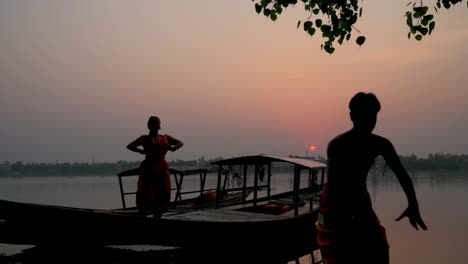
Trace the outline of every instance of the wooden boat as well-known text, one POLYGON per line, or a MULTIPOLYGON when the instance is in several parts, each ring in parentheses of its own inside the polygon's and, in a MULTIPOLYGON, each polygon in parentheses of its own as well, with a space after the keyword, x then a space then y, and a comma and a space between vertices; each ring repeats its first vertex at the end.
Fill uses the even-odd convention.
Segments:
MULTIPOLYGON (((173 204, 174 208, 160 219, 134 214, 135 210, 126 207, 123 199, 123 208, 107 210, 101 210, 23 203, 8 201, 0 201, 0 243, 6 243, 42 245, 67 244, 79 246, 86 245, 160 245, 180 247, 186 251, 192 261, 198 257, 200 261, 224 263, 232 262, 281 263, 306 255, 317 249, 315 231, 315 226, 318 214, 317 207, 317 198, 322 190, 326 165, 312 160, 296 158, 285 158, 261 155, 225 159, 213 163, 217 168, 217 176, 216 199, 208 205, 178 208, 178 205, 189 204, 196 200, 181 199, 181 189, 177 189, 177 194, 173 204), (271 194, 272 163, 289 164, 293 170, 293 179, 292 190, 275 194, 271 194), (228 188, 223 184, 229 180, 229 173, 235 167, 240 168, 242 180, 240 188, 235 186, 228 188), (235 200, 223 200, 221 193, 235 193, 235 200), (301 177, 306 170, 307 185, 301 187, 301 177), (249 166, 254 173, 249 175, 249 166), (266 184, 262 185, 261 177, 266 184)), ((200 195, 210 192, 205 190, 200 195)), ((122 198, 126 194, 122 191, 122 198)))

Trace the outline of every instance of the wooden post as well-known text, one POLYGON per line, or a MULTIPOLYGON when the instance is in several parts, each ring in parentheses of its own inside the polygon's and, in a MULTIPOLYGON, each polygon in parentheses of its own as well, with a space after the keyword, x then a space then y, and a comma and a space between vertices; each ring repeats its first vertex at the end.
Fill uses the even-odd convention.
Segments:
POLYGON ((206 170, 202 172, 200 172, 200 195, 202 195, 204 191, 205 184, 206 180, 207 172, 206 170))
POLYGON ((174 174, 176 181, 176 189, 175 202, 180 201, 182 200, 181 193, 182 183, 184 178, 184 174, 183 172, 179 173, 175 172, 174 174), (178 174, 179 176, 179 177, 177 176, 178 174))
POLYGON ((268 170, 267 174, 268 172, 267 187, 268 185, 267 190, 267 197, 270 197, 271 191, 271 175, 272 177, 271 168, 271 162, 272 161, 268 162, 268 170))
POLYGON ((225 176, 223 185, 223 189, 226 190, 227 183, 228 179, 228 175, 231 171, 232 169, 232 165, 229 165, 228 167, 228 171, 225 176))
POLYGON ((246 164, 244 164, 243 171, 243 194, 242 199, 243 197, 243 201, 244 203, 247 197, 246 196, 247 179, 247 173, 248 165, 246 164))
POLYGON ((312 192, 313 188, 313 174, 312 169, 309 168, 308 171, 308 184, 309 192, 312 192))
POLYGON ((320 187, 323 188, 325 176, 325 168, 322 168, 321 171, 321 180, 320 187))
POLYGON ((312 170, 312 177, 313 177, 312 181, 314 189, 315 191, 317 188, 317 170, 312 170))
POLYGON ((126 207, 124 193, 123 188, 121 176, 118 176, 120 188, 121 196, 121 198, 124 210, 126 207))
POLYGON ((301 175, 300 169, 298 165, 295 165, 294 168, 294 172, 293 191, 293 197, 295 208, 295 216, 297 216, 299 211, 298 204, 299 206, 299 191, 300 173, 301 175))
POLYGON ((258 159, 255 160, 254 178, 254 206, 258 205, 257 204, 257 198, 258 192, 257 194, 258 180, 259 173, 258 166, 258 159))
MULTIPOLYGON (((311 195, 314 192, 315 188, 315 171, 313 169, 309 169, 309 191, 311 195)), ((313 209, 314 196, 313 195, 309 196, 311 197, 309 201, 310 205, 309 210, 312 211, 313 209)))
POLYGON ((220 207, 219 206, 219 203, 221 183, 222 166, 220 163, 218 166, 218 173, 217 186, 216 195, 217 193, 216 198, 216 208, 220 207))

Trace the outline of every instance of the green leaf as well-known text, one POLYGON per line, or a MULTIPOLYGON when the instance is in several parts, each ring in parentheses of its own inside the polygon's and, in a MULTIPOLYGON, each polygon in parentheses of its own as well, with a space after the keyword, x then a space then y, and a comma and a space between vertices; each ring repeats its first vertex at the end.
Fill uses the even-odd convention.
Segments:
POLYGON ((359 17, 363 16, 362 15, 362 6, 359 10, 359 17))
POLYGON ((430 35, 435 27, 435 23, 436 25, 435 21, 432 21, 429 25, 429 35, 430 35))
POLYGON ((256 5, 255 3, 255 8, 257 13, 260 14, 262 10, 262 6, 257 3, 256 5))
POLYGON ((351 33, 350 33, 346 35, 346 40, 349 41, 351 37, 351 33))
POLYGON ((345 35, 343 35, 339 38, 338 42, 341 46, 344 40, 345 35))
POLYGON ((313 9, 312 13, 313 11, 313 14, 317 15, 320 11, 319 9, 313 9))
POLYGON ((313 24, 312 21, 308 21, 304 22, 303 26, 305 31, 307 31, 311 28, 313 24))
POLYGON ((298 29, 301 23, 300 19, 297 24, 297 29, 298 29))
POLYGON ((316 18, 315 23, 317 27, 321 27, 322 23, 322 20, 321 19, 317 19, 316 18))
POLYGON ((315 1, 310 1, 310 3, 309 4, 311 9, 313 9, 315 7, 316 3, 315 1))
POLYGON ((261 0, 261 6, 264 8, 268 7, 267 6, 271 1, 272 0, 261 0))
POLYGON ((311 27, 308 31, 309 35, 312 36, 315 34, 316 30, 315 28, 311 27))
POLYGON ((408 13, 407 17, 407 21, 406 22, 409 27, 412 27, 413 25, 412 20, 411 13, 408 13))
POLYGON ((277 14, 281 14, 283 10, 280 4, 279 3, 275 3, 274 6, 275 11, 276 9, 277 14))
POLYGON ((334 54, 333 53, 335 50, 336 49, 329 44, 325 44, 324 47, 325 51, 330 54, 334 54))
POLYGON ((416 18, 422 17, 423 16, 427 13, 428 9, 428 7, 426 6, 421 6, 417 7, 414 7, 413 9, 415 13, 412 15, 416 18))
POLYGON ((427 26, 429 22, 429 20, 423 19, 421 22, 422 25, 427 26))
POLYGON ((415 36, 415 39, 419 41, 423 40, 422 39, 422 35, 419 35, 419 34, 415 36))
POLYGON ((331 26, 327 25, 322 25, 321 27, 321 31, 326 34, 329 34, 331 31, 331 26))
POLYGON ((407 34, 408 38, 409 39, 410 39, 411 33, 412 32, 408 32, 408 36, 407 34))
POLYGON ((440 2, 436 2, 438 3, 436 4, 439 9, 441 8, 441 6, 440 2))
POLYGON ((282 13, 283 9, 280 7, 276 9, 277 13, 280 14, 282 13))
POLYGON ((429 30, 426 28, 421 27, 418 31, 423 35, 426 35, 427 34, 429 30))
POLYGON ((273 14, 270 15, 270 17, 272 21, 276 21, 277 17, 277 15, 273 13, 273 14))
POLYGON ((423 18, 423 19, 428 20, 429 20, 429 21, 433 19, 435 17, 432 15, 425 15, 423 18))
POLYGON ((306 11, 310 11, 310 5, 305 5, 305 9, 306 11))
POLYGON ((359 36, 356 40, 356 42, 359 46, 363 45, 366 39, 364 36, 359 36))
POLYGON ((353 25, 357 22, 358 16, 357 15, 353 15, 350 19, 349 22, 352 26, 353 25))
POLYGON ((266 7, 263 11, 263 14, 268 17, 271 13, 271 10, 270 9, 266 9, 266 7))

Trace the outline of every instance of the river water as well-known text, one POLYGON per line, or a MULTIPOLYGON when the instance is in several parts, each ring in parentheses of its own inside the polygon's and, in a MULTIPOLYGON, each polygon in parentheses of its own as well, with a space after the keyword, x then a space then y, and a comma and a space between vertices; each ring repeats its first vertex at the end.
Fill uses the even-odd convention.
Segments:
MULTIPOLYGON (((406 198, 397 180, 391 172, 381 173, 372 173, 368 179, 368 188, 372 198, 375 210, 386 230, 390 246, 390 253, 391 263, 406 264, 438 264, 442 263, 461 264, 468 263, 467 251, 468 229, 468 171, 428 171, 410 173, 414 183, 422 216, 429 229, 428 231, 417 231, 409 223, 406 218, 399 222, 394 221, 406 207, 406 198)), ((122 204, 117 176, 112 176, 34 177, 15 177, 0 177, 0 199, 15 201, 99 209, 120 208, 122 204)), ((279 192, 291 188, 293 181, 284 175, 275 175, 272 180, 273 192, 279 192)), ((185 190, 198 188, 199 181, 198 177, 187 177, 184 181, 185 190)), ((134 191, 136 187, 136 177, 127 177, 124 182, 125 191, 134 191)), ((18 248, 0 243, 0 254, 8 254, 18 248)), ((215 175, 209 175, 207 181, 207 188, 215 187, 215 175)), ((128 206, 134 205, 134 196, 128 196, 126 200, 128 206)))

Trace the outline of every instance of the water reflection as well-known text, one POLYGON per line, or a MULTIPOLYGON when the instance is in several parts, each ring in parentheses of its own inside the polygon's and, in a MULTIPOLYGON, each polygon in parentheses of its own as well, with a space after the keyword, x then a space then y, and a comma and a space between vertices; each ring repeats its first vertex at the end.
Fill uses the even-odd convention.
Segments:
POLYGON ((429 230, 425 232, 419 232, 413 229, 408 222, 395 222, 394 220, 405 208, 407 204, 405 195, 392 171, 388 170, 384 173, 376 173, 369 175, 368 187, 373 199, 374 208, 387 229, 390 245, 391 263, 467 263, 463 252, 466 250, 465 238, 468 234, 468 211, 468 207, 465 202, 468 198, 468 171, 431 171, 409 172, 414 183, 420 205, 421 213, 428 226, 429 230))

